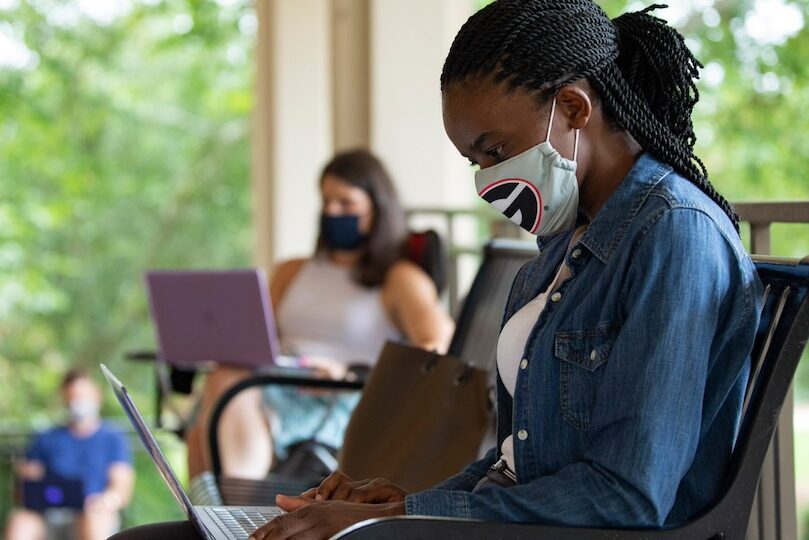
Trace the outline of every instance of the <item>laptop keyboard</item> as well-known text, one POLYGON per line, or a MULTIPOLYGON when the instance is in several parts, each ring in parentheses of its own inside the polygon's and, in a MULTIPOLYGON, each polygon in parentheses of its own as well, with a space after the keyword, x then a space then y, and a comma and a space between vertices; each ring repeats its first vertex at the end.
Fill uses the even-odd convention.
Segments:
POLYGON ((252 508, 226 507, 197 507, 198 510, 204 510, 223 530, 232 534, 234 539, 245 540, 257 529, 274 518, 284 513, 281 509, 276 507, 252 508))

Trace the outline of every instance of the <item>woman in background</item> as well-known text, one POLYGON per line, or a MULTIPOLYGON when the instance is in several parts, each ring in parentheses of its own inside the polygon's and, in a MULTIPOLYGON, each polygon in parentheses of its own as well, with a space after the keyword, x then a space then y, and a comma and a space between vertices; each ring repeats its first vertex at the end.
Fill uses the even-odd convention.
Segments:
MULTIPOLYGON (((297 357, 299 363, 333 379, 343 378, 350 364, 372 365, 386 340, 406 340, 414 346, 445 351, 454 325, 440 305, 434 284, 421 268, 405 259, 404 247, 407 236, 405 216, 389 176, 381 162, 366 150, 356 150, 337 155, 326 165, 319 179, 322 208, 317 246, 313 257, 282 262, 273 273, 270 288, 283 355, 297 357)), ((285 387, 271 387, 263 392, 257 389, 245 390, 231 402, 221 418, 219 437, 223 476, 258 479, 266 477, 275 456, 284 456, 290 445, 314 435, 320 443, 339 448, 348 419, 359 398, 357 394, 324 395, 285 387), (262 408, 274 419, 271 430, 262 408)), ((195 477, 210 469, 206 448, 208 421, 214 405, 228 388, 251 373, 238 369, 219 367, 206 380, 199 420, 188 432, 189 466, 193 492, 197 491, 195 477)))

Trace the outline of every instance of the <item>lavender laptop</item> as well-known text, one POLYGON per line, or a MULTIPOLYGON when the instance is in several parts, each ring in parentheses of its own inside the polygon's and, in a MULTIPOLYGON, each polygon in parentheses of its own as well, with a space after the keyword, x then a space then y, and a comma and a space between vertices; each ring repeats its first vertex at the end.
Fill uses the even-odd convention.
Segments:
POLYGON ((150 271, 145 275, 150 308, 156 331, 160 360, 179 367, 194 367, 201 363, 212 362, 254 369, 273 365, 279 354, 279 345, 265 273, 260 269, 221 271, 150 271))

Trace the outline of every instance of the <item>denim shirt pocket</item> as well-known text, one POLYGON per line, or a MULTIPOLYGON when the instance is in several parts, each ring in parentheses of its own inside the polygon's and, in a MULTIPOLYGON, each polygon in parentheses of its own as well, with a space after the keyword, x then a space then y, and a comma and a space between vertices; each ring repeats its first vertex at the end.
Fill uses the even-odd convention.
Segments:
POLYGON ((619 323, 603 323, 592 329, 558 331, 555 336, 555 355, 559 361, 559 395, 562 419, 578 430, 586 430, 590 428, 591 416, 595 404, 599 383, 602 377, 603 365, 608 359, 620 328, 619 323))

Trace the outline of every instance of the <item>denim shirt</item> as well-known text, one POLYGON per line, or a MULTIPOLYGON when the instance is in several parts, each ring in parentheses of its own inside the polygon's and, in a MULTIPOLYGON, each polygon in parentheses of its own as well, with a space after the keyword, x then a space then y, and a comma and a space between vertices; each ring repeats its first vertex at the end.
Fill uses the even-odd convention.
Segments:
POLYGON ((511 289, 504 321, 548 287, 564 256, 573 275, 559 287, 538 319, 528 339, 513 401, 498 377, 498 445, 481 460, 432 489, 406 496, 407 514, 608 527, 659 527, 691 518, 718 494, 737 434, 763 288, 730 220, 700 189, 651 156, 644 153, 593 220, 583 238, 567 252, 572 231, 538 239, 539 254, 520 270, 511 289), (513 433, 517 486, 506 488, 491 484, 472 490, 499 455, 497 451, 504 438, 513 433))

